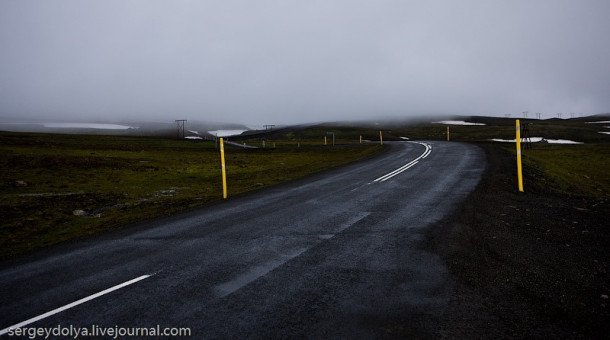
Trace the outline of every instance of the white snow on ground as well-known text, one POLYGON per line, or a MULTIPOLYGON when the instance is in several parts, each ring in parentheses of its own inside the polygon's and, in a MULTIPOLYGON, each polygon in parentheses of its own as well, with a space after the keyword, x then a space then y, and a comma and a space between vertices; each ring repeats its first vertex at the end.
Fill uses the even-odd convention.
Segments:
POLYGON ((610 136, 610 132, 605 132, 603 131, 598 133, 605 134, 609 134, 610 136))
POLYGON ((474 123, 470 122, 460 121, 446 120, 448 121, 431 122, 434 124, 456 125, 473 125, 471 126, 478 125, 485 125, 487 124, 479 123, 474 123))
POLYGON ((404 140, 409 140, 409 138, 407 137, 401 137, 403 136, 399 137, 404 140))
MULTIPOLYGON (((542 137, 532 137, 528 140, 533 143, 544 142, 551 144, 583 144, 582 142, 578 142, 569 140, 555 139, 545 139, 542 137)), ((514 143, 516 142, 516 139, 509 140, 503 139, 491 139, 491 141, 499 142, 514 143)), ((525 138, 521 138, 522 143, 529 142, 525 138)))
POLYGON ((199 132, 197 131, 191 130, 187 130, 188 132, 193 133, 199 135, 199 132))
POLYGON ((610 123, 610 121, 596 121, 592 122, 584 122, 587 124, 606 124, 610 123))
POLYGON ((187 136, 183 138, 187 139, 198 140, 204 139, 202 137, 196 136, 187 136))
MULTIPOLYGON (((509 140, 503 139, 491 139, 491 141, 499 142, 514 143, 516 142, 516 139, 509 140)), ((532 142, 540 142, 545 138, 541 137, 531 137, 529 140, 532 142)), ((522 142, 526 142, 526 139, 524 138, 521 139, 522 142)))
POLYGON ((224 137, 238 135, 248 130, 215 130, 213 131, 207 131, 211 134, 220 137, 224 137))
POLYGON ((558 139, 558 140, 548 139, 547 142, 551 144, 585 144, 581 142, 572 141, 570 140, 566 140, 558 139))
POLYGON ((43 127, 54 128, 79 128, 102 129, 124 130, 128 129, 135 128, 130 126, 114 124, 87 123, 43 123, 43 127))

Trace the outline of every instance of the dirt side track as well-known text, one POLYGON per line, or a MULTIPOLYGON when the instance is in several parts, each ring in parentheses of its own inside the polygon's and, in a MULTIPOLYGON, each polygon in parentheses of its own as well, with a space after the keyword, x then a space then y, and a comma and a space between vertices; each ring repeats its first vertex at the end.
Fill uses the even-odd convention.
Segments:
POLYGON ((439 329, 439 335, 443 338, 606 338, 610 332, 610 278, 608 274, 610 259, 610 227, 608 221, 610 210, 608 198, 583 198, 545 192, 527 187, 542 175, 531 170, 525 172, 526 193, 518 193, 513 156, 504 149, 489 145, 483 145, 488 157, 489 168, 481 182, 460 211, 429 235, 429 245, 442 255, 451 271, 458 277, 454 297, 439 329))

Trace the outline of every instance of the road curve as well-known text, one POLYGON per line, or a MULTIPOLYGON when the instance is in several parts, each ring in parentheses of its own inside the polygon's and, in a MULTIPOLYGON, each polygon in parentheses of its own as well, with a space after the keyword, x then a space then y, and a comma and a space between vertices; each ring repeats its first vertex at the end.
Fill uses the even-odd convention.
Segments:
POLYGON ((194 338, 339 337, 372 338, 396 334, 422 335, 434 333, 435 321, 444 311, 451 292, 452 279, 439 257, 421 246, 427 231, 453 211, 477 184, 485 167, 485 155, 479 148, 468 144, 430 141, 387 143, 391 150, 371 159, 178 215, 143 223, 138 226, 61 246, 31 257, 0 263, 0 328, 6 334, 9 326, 38 327, 72 326, 77 327, 189 327, 194 338))

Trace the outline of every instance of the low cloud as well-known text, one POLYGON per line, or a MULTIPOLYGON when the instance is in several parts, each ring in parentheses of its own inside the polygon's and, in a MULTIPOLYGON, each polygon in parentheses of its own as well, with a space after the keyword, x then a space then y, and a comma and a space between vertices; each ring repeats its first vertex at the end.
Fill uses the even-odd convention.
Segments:
POLYGON ((543 118, 562 113, 594 114, 610 111, 610 45, 606 42, 610 24, 605 15, 610 12, 609 1, 388 1, 203 1, 59 1, 48 2, 23 0, 0 2, 0 116, 25 118, 116 119, 172 120, 180 118, 257 124, 369 119, 443 114, 498 115, 543 112, 543 118))

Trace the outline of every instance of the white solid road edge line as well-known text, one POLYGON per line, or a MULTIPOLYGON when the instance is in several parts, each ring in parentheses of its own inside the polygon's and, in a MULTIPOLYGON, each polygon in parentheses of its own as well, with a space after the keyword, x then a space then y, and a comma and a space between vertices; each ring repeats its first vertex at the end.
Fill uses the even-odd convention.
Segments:
POLYGON ((397 169, 374 180, 374 182, 382 182, 387 180, 405 171, 411 167, 418 163, 419 160, 427 157, 431 152, 432 148, 429 144, 425 143, 417 142, 409 142, 419 144, 425 146, 426 150, 418 157, 410 162, 397 169))
POLYGON ((4 329, 0 330, 0 336, 5 334, 9 332, 9 330, 19 328, 61 312, 99 297, 137 282, 145 279, 155 274, 149 275, 143 275, 134 279, 125 282, 107 289, 73 302, 58 308, 35 317, 11 326, 4 329))

